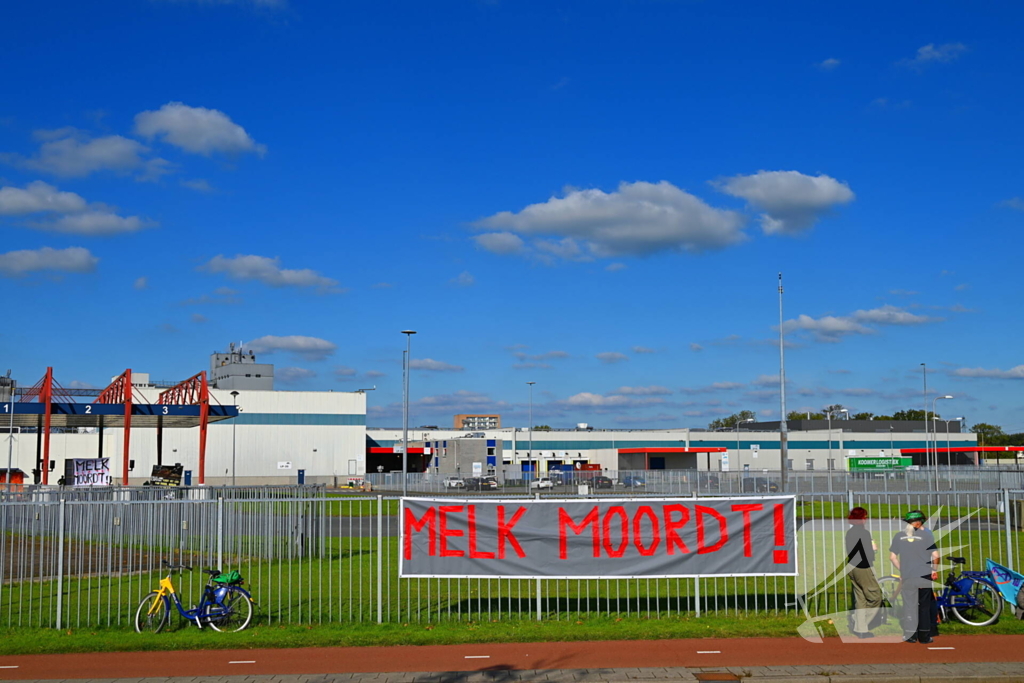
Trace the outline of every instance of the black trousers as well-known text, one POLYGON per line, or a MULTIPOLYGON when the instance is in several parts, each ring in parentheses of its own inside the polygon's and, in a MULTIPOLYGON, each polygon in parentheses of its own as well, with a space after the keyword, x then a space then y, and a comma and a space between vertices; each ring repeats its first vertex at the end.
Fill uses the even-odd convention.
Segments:
POLYGON ((919 637, 938 635, 938 608, 932 588, 917 588, 904 586, 901 591, 903 602, 903 611, 901 622, 904 637, 909 637, 915 635, 919 637))

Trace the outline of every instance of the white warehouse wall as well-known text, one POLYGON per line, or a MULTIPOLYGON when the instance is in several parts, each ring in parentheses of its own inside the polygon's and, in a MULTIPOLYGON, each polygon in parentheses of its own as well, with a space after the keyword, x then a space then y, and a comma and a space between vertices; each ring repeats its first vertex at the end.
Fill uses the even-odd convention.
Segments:
MULTIPOLYGON (((358 392, 238 391, 237 404, 241 411, 239 417, 209 424, 206 454, 206 484, 214 485, 231 483, 232 437, 235 431, 236 479, 238 484, 295 483, 298 469, 306 470, 307 480, 327 482, 331 477, 365 473, 365 394, 358 392), (278 469, 278 463, 291 462, 291 470, 278 469)), ((163 464, 180 463, 193 473, 193 484, 198 483, 199 429, 163 429, 163 464)), ((99 434, 75 434, 50 435, 50 458, 57 462, 49 481, 53 485, 62 473, 64 459, 97 457, 99 434)), ((129 475, 130 484, 139 484, 148 479, 156 458, 156 429, 131 429, 130 459, 135 460, 135 469, 129 475)), ((35 465, 37 436, 33 434, 15 435, 13 466, 30 475, 35 465)), ((103 456, 109 457, 114 481, 120 481, 122 474, 123 429, 107 428, 104 432, 103 456)), ((231 405, 236 403, 229 391, 210 389, 212 404, 231 405)), ((135 386, 136 401, 156 402, 160 390, 135 386)), ((0 454, 0 461, 6 466, 5 454, 0 454)))

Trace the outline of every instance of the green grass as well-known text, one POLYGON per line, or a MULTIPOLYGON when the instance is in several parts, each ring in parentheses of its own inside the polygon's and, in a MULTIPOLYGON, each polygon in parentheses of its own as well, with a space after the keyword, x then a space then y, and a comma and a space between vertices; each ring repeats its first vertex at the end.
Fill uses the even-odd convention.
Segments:
MULTIPOLYGON (((1002 514, 993 509, 987 508, 943 506, 912 506, 905 504, 862 504, 857 502, 855 496, 855 504, 867 509, 870 519, 900 519, 911 509, 919 509, 930 517, 941 511, 942 519, 965 517, 976 512, 974 518, 994 523, 1002 523, 1002 514)), ((849 512, 849 505, 845 502, 814 501, 797 504, 797 517, 803 520, 826 519, 846 519, 849 512)))
MULTIPOLYGON (((435 645, 474 643, 549 642, 702 638, 797 637, 796 628, 804 621, 800 616, 760 614, 740 617, 719 615, 670 617, 655 619, 598 617, 579 619, 534 621, 528 619, 455 623, 349 624, 298 626, 256 626, 240 633, 217 633, 188 627, 159 634, 138 634, 120 629, 72 629, 61 631, 50 629, 0 630, 0 655, 214 649, 243 649, 360 646, 435 645)), ((943 634, 1024 634, 1024 623, 1004 616, 997 624, 981 629, 956 623, 942 624, 943 634)))
POLYGON ((352 624, 313 626, 260 626, 238 633, 217 633, 183 628, 160 634, 126 634, 122 629, 90 629, 58 631, 50 629, 10 630, 0 632, 0 655, 25 654, 162 650, 352 646, 426 645, 474 643, 737 637, 796 637, 796 628, 803 620, 790 616, 759 616, 753 617, 670 617, 655 619, 605 617, 555 621, 516 620, 450 623, 352 624))

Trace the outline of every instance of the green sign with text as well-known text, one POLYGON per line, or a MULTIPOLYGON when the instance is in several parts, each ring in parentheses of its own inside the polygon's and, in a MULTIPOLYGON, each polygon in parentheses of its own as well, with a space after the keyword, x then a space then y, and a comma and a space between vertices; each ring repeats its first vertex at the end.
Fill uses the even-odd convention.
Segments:
POLYGON ((899 456, 893 457, 879 456, 881 457, 851 457, 848 459, 849 471, 880 470, 889 470, 904 469, 912 465, 912 458, 899 456))

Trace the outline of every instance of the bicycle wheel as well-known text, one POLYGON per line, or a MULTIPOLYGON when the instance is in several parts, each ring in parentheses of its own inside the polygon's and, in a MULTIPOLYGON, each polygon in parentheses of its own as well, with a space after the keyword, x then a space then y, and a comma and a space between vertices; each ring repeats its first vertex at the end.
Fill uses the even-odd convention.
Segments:
POLYGON ((1001 614, 1003 603, 1001 596, 997 589, 989 583, 979 580, 974 580, 965 594, 952 595, 950 608, 956 618, 964 624, 975 626, 985 626, 996 622, 1001 614))
POLYGON ((148 632, 159 633, 169 621, 169 609, 163 597, 154 591, 143 598, 140 602, 136 611, 134 623, 136 632, 141 633, 148 632))
POLYGON ((887 610, 889 615, 898 622, 902 618, 903 607, 902 596, 900 590, 901 582, 898 577, 888 576, 877 580, 882 593, 883 601, 883 609, 887 610))
POLYGON ((246 628, 251 621, 253 614, 253 604, 251 599, 245 591, 236 587, 229 587, 222 605, 212 604, 207 607, 206 618, 210 626, 217 631, 226 632, 240 631, 246 628))

